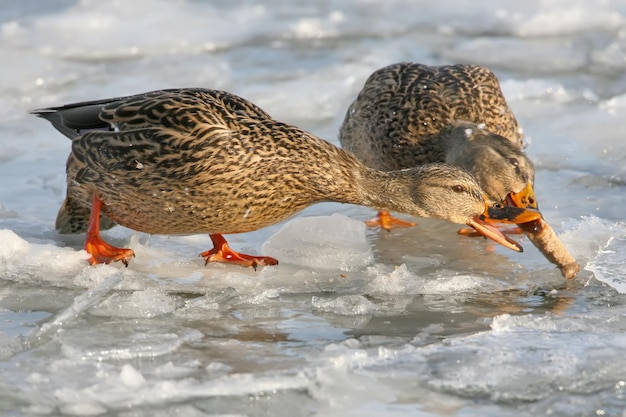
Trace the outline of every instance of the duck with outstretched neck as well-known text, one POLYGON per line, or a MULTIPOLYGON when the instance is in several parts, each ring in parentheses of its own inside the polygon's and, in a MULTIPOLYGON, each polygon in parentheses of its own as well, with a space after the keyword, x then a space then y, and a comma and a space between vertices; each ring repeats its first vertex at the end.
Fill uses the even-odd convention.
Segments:
POLYGON ((62 233, 87 233, 85 247, 93 264, 120 260, 126 264, 134 255, 132 250, 111 246, 100 237, 100 230, 118 224, 144 233, 170 235, 209 233, 215 247, 201 254, 206 261, 231 262, 253 267, 276 264, 277 260, 269 257, 241 254, 231 249, 222 235, 256 230, 283 220, 312 204, 329 201, 354 204, 469 225, 502 245, 520 251, 521 247, 484 221, 490 218, 512 222, 527 221, 538 218, 536 210, 512 209, 492 204, 473 177, 464 169, 443 163, 434 163, 407 169, 380 171, 367 166, 351 153, 294 126, 277 121, 251 102, 225 91, 191 88, 156 91, 132 96, 85 102, 38 110, 33 113, 50 121, 56 129, 73 141, 67 164, 67 196, 58 214, 56 228, 62 233))

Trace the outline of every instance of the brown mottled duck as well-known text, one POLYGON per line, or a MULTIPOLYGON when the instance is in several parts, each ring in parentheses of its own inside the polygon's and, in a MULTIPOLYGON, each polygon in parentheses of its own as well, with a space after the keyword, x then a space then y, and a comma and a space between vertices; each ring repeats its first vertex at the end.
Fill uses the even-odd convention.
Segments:
POLYGON ((99 231, 117 224, 149 234, 177 235, 209 233, 215 247, 201 254, 205 261, 232 262, 248 266, 277 264, 277 260, 269 257, 240 254, 229 248, 223 234, 252 231, 281 221, 312 204, 327 201, 355 204, 469 225, 507 247, 520 251, 521 247, 484 222, 485 218, 515 222, 536 219, 539 215, 536 211, 489 205, 475 179, 461 168, 441 163, 384 172, 367 167, 352 154, 297 127, 276 121, 256 105, 227 92, 204 89, 171 89, 119 98, 85 102, 33 111, 50 122, 73 142, 67 165, 67 195, 57 217, 56 228, 62 233, 87 232, 85 246, 92 264, 121 260, 125 265, 135 255, 131 249, 117 248, 103 241, 99 231))
MULTIPOLYGON (((523 133, 501 91, 498 79, 488 68, 470 65, 429 66, 415 63, 398 63, 379 69, 369 76, 358 96, 348 109, 339 136, 341 146, 354 153, 367 167, 385 171, 402 169, 435 162, 444 162, 465 168, 474 176, 490 198, 512 206, 537 208, 533 189, 534 167, 523 151, 523 133)), ((391 217, 387 211, 379 212, 379 220, 372 223, 388 228, 414 225, 391 217)))

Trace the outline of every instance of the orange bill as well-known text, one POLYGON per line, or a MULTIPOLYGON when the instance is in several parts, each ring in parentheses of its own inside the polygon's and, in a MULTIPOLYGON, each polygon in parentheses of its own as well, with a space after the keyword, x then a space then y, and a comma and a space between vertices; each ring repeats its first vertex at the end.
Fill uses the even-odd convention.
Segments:
POLYGON ((534 190, 531 183, 529 181, 524 189, 517 193, 512 192, 507 195, 506 200, 506 204, 512 206, 522 208, 527 208, 538 209, 538 205, 535 196, 534 190))
POLYGON ((509 238, 505 235, 496 227, 487 223, 486 221, 482 219, 483 215, 477 216, 469 221, 467 224, 473 228, 479 233, 487 238, 488 238, 503 246, 518 252, 523 252, 523 248, 520 244, 509 238))
POLYGON ((541 213, 533 209, 497 204, 490 204, 488 198, 485 198, 485 210, 482 215, 474 217, 467 224, 472 227, 479 233, 488 238, 508 248, 518 252, 524 251, 520 244, 509 238, 498 228, 490 223, 511 223, 520 224, 532 222, 541 219, 541 213))

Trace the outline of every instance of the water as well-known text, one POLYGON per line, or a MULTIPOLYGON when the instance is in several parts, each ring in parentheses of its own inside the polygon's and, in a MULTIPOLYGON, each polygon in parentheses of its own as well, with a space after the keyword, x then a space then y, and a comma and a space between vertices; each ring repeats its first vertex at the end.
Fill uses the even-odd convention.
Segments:
POLYGON ((626 1, 525 1, 442 2, 397 0, 383 2, 338 0, 316 4, 271 0, 260 5, 247 1, 3 1, 0 9, 0 414, 11 416, 260 416, 626 416, 626 271, 624 209, 626 185, 626 1), (81 236, 60 236, 53 230, 54 220, 65 191, 64 166, 70 143, 46 123, 27 114, 28 109, 173 87, 194 86, 229 90, 255 102, 279 120, 295 124, 335 143, 343 114, 371 71, 388 64, 408 60, 432 64, 467 62, 487 65, 495 71, 530 143, 527 151, 537 166, 536 193, 544 215, 582 266, 578 278, 567 283, 525 238, 519 238, 526 251, 520 255, 480 240, 456 236, 457 225, 421 220, 418 227, 388 233, 365 229, 360 222, 372 216, 372 209, 326 203, 309 208, 291 220, 253 233, 227 236, 237 250, 279 256, 281 265, 254 270, 224 265, 205 265, 197 255, 211 246, 208 236, 168 237, 139 234, 120 227, 104 233, 113 244, 134 248, 137 256, 126 269, 119 265, 88 267, 81 236))

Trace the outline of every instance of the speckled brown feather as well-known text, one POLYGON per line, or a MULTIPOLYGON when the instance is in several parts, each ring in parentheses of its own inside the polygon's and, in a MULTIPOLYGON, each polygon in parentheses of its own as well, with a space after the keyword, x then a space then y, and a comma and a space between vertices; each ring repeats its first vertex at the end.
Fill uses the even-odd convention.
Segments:
POLYGON ((462 166, 474 174, 487 193, 494 199, 502 199, 508 192, 520 190, 529 180, 534 181, 534 168, 522 151, 523 137, 521 129, 514 115, 507 104, 495 75, 487 68, 470 65, 429 66, 415 63, 398 63, 377 70, 367 80, 363 88, 349 108, 341 127, 339 139, 343 147, 356 154, 367 166, 383 170, 400 169, 433 162, 447 162, 462 166), (473 135, 480 135, 482 140, 489 140, 491 148, 504 156, 489 155, 495 162, 470 161, 466 164, 450 159, 451 145, 464 140, 463 132, 468 126, 475 127, 473 135), (512 158, 519 160, 522 173, 515 172, 515 167, 510 167, 506 161, 512 158), (478 174, 477 169, 491 170, 482 177, 478 174), (499 177, 504 184, 495 183, 499 177))
MULTIPOLYGON (((75 207, 89 208, 95 192, 104 203, 101 211, 112 221, 135 230, 154 234, 233 233, 255 230, 277 222, 316 202, 329 201, 358 204, 463 223, 482 213, 485 207, 481 188, 465 170, 445 164, 434 164, 402 171, 379 172, 366 167, 353 155, 296 127, 276 121, 252 103, 227 92, 202 89, 179 89, 158 91, 129 97, 81 103, 35 111, 72 139, 72 152, 68 161, 68 200, 75 207)), ((75 210, 73 231, 83 231, 79 211, 75 210)))

